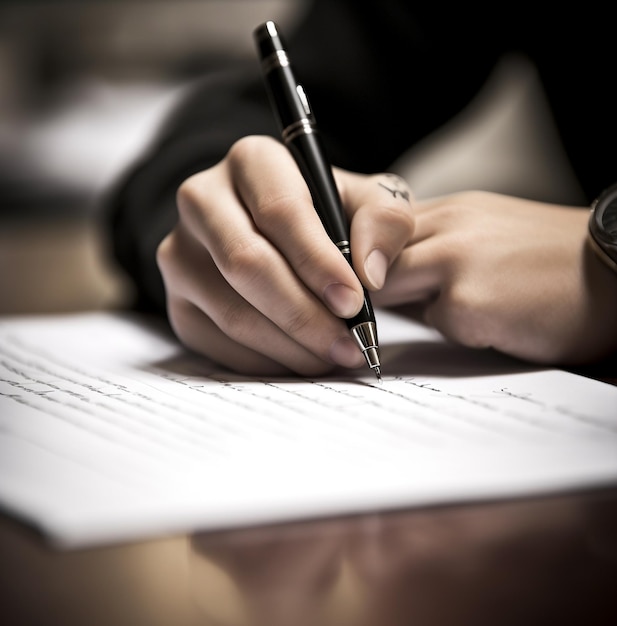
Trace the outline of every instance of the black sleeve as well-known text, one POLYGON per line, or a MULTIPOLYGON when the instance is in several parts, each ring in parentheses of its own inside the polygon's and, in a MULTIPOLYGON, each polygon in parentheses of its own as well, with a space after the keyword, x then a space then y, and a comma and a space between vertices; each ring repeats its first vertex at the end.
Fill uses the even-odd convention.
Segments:
POLYGON ((176 191, 180 184, 189 176, 218 162, 236 139, 248 134, 271 134, 275 132, 273 120, 262 96, 248 78, 250 73, 243 68, 233 72, 208 77, 189 87, 151 145, 107 192, 103 199, 103 221, 113 257, 133 281, 136 295, 135 308, 149 311, 165 311, 165 297, 163 283, 155 260, 156 248, 176 222, 176 191))
MULTIPOLYGON (((482 47, 468 45, 473 36, 469 27, 461 28, 463 16, 473 24, 484 23, 469 5, 451 11, 450 18, 444 22, 438 8, 395 0, 360 2, 353 0, 314 0, 293 32, 286 35, 292 60, 311 100, 317 121, 334 165, 361 172, 383 171, 406 149, 462 109, 480 87, 494 63, 497 53, 484 35, 482 47)), ((114 255, 136 285, 139 307, 164 311, 165 299, 162 281, 155 260, 156 247, 176 222, 175 194, 179 185, 186 177, 218 162, 236 139, 249 134, 278 135, 256 62, 219 75, 209 75, 191 87, 144 154, 109 191, 105 199, 104 213, 114 255)))

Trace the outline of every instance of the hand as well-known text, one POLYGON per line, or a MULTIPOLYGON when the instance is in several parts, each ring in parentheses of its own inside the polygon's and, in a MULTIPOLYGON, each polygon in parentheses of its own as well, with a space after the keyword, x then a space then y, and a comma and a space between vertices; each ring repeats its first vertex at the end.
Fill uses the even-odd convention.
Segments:
POLYGON ((365 176, 337 170, 336 178, 351 225, 352 253, 360 281, 326 234, 312 203, 310 193, 286 147, 271 138, 254 136, 239 140, 219 164, 186 180, 178 190, 179 223, 159 246, 157 259, 166 288, 169 320, 183 344, 237 371, 250 374, 275 375, 293 372, 308 376, 324 374, 335 366, 363 367, 364 359, 341 318, 353 317, 362 307, 363 295, 360 280, 370 289, 381 288, 388 267, 409 241, 413 227, 409 191, 401 178, 390 175, 365 176))
POLYGON ((373 304, 390 306, 422 301, 426 320, 453 341, 476 348, 490 347, 525 360, 554 364, 581 363, 601 358, 617 349, 617 278, 592 252, 586 242, 589 210, 541 203, 485 192, 464 192, 414 203, 415 229, 409 244, 390 269, 385 287, 373 297, 373 304))

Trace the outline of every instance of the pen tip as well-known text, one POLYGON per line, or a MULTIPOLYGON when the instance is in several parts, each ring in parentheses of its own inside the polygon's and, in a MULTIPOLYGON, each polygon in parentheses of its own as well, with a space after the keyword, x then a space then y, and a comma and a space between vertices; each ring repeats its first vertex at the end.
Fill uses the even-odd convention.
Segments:
POLYGON ((380 367, 379 368, 378 366, 373 368, 378 382, 381 384, 383 381, 382 379, 380 367))

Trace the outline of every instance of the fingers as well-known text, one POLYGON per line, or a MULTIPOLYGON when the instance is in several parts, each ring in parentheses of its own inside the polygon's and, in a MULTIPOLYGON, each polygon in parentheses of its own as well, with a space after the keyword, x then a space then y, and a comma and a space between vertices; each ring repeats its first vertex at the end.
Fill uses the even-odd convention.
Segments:
POLYGON ((196 352, 209 357, 224 366, 242 374, 253 374, 258 371, 265 376, 282 376, 288 374, 293 370, 257 351, 253 350, 230 338, 199 308, 187 300, 174 298, 170 299, 169 313, 170 321, 175 333, 185 346, 196 352))
POLYGON ((421 243, 425 239, 429 240, 429 233, 417 236, 418 220, 423 219, 424 230, 429 231, 432 221, 426 211, 418 215, 418 204, 404 179, 394 174, 382 173, 370 176, 363 176, 340 170, 335 170, 345 205, 352 215, 351 230, 352 253, 356 272, 364 284, 375 293, 371 295, 374 305, 389 306, 421 301, 433 296, 441 283, 444 273, 442 264, 435 260, 443 257, 436 252, 435 245, 439 246, 439 240, 431 239, 429 247, 421 243))
POLYGON ((280 252, 290 265, 293 271, 314 294, 326 303, 335 315, 345 318, 354 316, 361 309, 363 296, 360 283, 349 264, 341 262, 341 253, 329 239, 314 208, 311 196, 298 168, 285 147, 269 138, 258 137, 245 139, 235 144, 229 154, 228 164, 231 176, 236 183, 237 189, 255 224, 256 229, 280 252), (264 143, 269 141, 268 152, 264 151, 264 143), (266 158, 270 164, 267 168, 266 158))
POLYGON ((404 180, 397 175, 384 173, 366 177, 336 169, 336 175, 344 205, 348 208, 351 215, 350 238, 354 268, 363 284, 369 289, 378 290, 382 288, 389 268, 410 240, 414 229, 414 222, 412 214, 412 194, 404 180))
POLYGON ((288 149, 274 139, 265 137, 248 137, 236 142, 222 162, 187 179, 177 192, 179 224, 159 247, 158 262, 167 289, 169 317, 178 336, 188 346, 236 370, 273 372, 279 368, 307 375, 323 373, 334 366, 361 367, 365 361, 341 318, 355 316, 364 301, 362 285, 395 300, 421 287, 412 287, 403 275, 417 259, 409 255, 414 226, 411 192, 403 179, 389 173, 367 176, 335 169, 335 176, 349 220, 354 269, 347 263, 334 243, 330 240, 313 205, 311 195, 288 149))
POLYGON ((486 230, 487 214, 486 196, 482 194, 471 195, 467 193, 419 201, 414 204, 414 230, 408 244, 393 263, 389 271, 387 284, 375 297, 375 304, 383 306, 395 306, 408 303, 424 302, 428 321, 450 337, 449 326, 459 327, 463 325, 456 320, 455 292, 466 288, 484 274, 486 261, 483 251, 487 249, 486 238, 491 238, 490 229, 486 230))
POLYGON ((334 362, 351 367, 358 366, 362 358, 343 323, 336 318, 337 328, 336 338, 320 358, 313 350, 305 347, 244 299, 223 277, 205 248, 180 224, 159 246, 158 259, 167 292, 169 318, 174 331, 185 345, 237 371, 275 375, 291 371, 309 376, 320 375, 331 369, 334 362))
POLYGON ((496 210, 490 211, 495 199, 494 195, 481 192, 463 192, 457 194, 418 201, 413 204, 414 229, 408 244, 394 262, 388 273, 388 281, 383 290, 375 298, 376 304, 393 305, 429 300, 436 306, 445 301, 444 293, 464 280, 466 275, 479 276, 482 270, 475 269, 479 259, 484 258, 484 253, 489 247, 488 243, 495 240, 493 215, 496 210), (473 272, 469 272, 470 267, 474 267, 473 272))
MULTIPOLYGON (((300 345, 323 361, 356 368, 362 364, 362 354, 349 338, 349 332, 339 317, 332 314, 307 286, 278 248, 259 228, 245 202, 236 193, 244 174, 236 171, 237 166, 225 161, 215 167, 196 175, 183 184, 177 196, 181 227, 176 237, 194 238, 215 263, 218 273, 212 271, 209 282, 200 274, 185 291, 184 297, 204 310, 217 325, 247 346, 249 334, 259 347, 271 348, 271 331, 257 332, 249 311, 253 309, 300 345), (223 315, 225 310, 233 311, 238 323, 230 329, 229 314, 223 315), (248 305, 232 304, 231 294, 248 305), (216 299, 223 292, 225 300, 216 299)), ((276 142, 268 139, 262 160, 264 180, 253 183, 260 188, 276 170, 284 180, 286 171, 293 177, 293 163, 286 152, 280 153, 276 142)), ((346 277, 347 273, 359 285, 351 269, 324 233, 321 248, 333 247, 336 253, 330 275, 346 277)), ((317 217, 311 204, 309 209, 288 211, 287 220, 291 226, 298 220, 309 227, 317 217)), ((182 263, 183 247, 177 246, 173 253, 161 257, 162 263, 182 263)), ((184 262, 186 275, 199 266, 199 260, 184 262)), ((303 202, 304 187, 300 192, 285 188, 286 197, 293 193, 303 202)), ((253 164, 246 162, 247 176, 253 172, 253 164)), ((274 349, 282 354, 283 348, 274 342, 274 349)), ((278 188, 271 180, 270 187, 278 188)))
POLYGON ((605 307, 598 303, 591 291, 587 264, 584 256, 588 217, 587 211, 492 193, 475 191, 458 193, 417 203, 415 215, 415 229, 409 246, 404 249, 389 271, 387 284, 377 295, 376 304, 400 304, 424 297, 425 320, 450 340, 474 348, 491 347, 510 355, 527 360, 548 363, 570 362, 574 355, 601 354, 597 340, 601 336, 606 347, 605 326, 598 324, 599 310, 614 311, 613 305, 607 305, 606 289, 600 290, 605 307))

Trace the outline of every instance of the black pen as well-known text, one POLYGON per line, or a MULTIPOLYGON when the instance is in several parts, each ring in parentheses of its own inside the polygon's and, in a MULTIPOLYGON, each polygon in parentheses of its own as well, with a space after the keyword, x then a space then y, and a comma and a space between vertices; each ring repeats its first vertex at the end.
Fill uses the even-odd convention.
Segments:
MULTIPOLYGON (((255 29, 254 36, 270 101, 281 130, 283 140, 298 165, 310 191, 315 208, 329 236, 352 266, 348 224, 342 207, 342 203, 334 179, 332 170, 315 123, 315 117, 303 87, 296 79, 283 40, 276 24, 272 21, 267 21, 255 29)), ((362 309, 355 317, 345 320, 364 355, 367 363, 381 382, 381 365, 374 312, 367 290, 364 288, 364 300, 362 309)))

